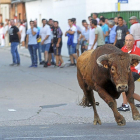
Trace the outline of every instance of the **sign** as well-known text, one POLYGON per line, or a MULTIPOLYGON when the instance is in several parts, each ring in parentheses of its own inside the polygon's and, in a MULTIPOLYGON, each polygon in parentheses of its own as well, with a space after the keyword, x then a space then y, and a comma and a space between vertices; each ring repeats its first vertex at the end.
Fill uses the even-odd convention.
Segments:
POLYGON ((128 3, 128 0, 118 0, 118 3, 128 3))
POLYGON ((121 11, 121 5, 122 4, 118 3, 118 11, 121 11))

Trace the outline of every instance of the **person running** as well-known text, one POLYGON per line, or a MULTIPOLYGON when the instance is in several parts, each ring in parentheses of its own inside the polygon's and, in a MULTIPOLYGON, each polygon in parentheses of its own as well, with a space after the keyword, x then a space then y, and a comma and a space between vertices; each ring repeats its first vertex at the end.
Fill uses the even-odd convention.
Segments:
POLYGON ((50 48, 51 42, 51 32, 50 25, 49 27, 46 23, 46 19, 42 19, 43 26, 42 27, 40 30, 40 35, 38 39, 40 39, 41 38, 42 52, 44 52, 44 56, 45 60, 44 67, 46 68, 48 65, 48 53, 50 48))
POLYGON ((60 68, 61 67, 62 69, 65 65, 63 60, 61 56, 62 42, 62 32, 60 26, 59 28, 59 24, 58 21, 54 21, 53 37, 52 45, 53 47, 56 60, 56 67, 60 67, 58 66, 61 64, 60 68), (58 63, 60 62, 60 64, 58 63))
POLYGON ((139 24, 136 16, 133 16, 129 19, 131 24, 130 31, 130 32, 133 36, 135 41, 135 45, 140 48, 140 22, 139 24))
POLYGON ((13 63, 9 65, 12 66, 19 66, 20 64, 20 57, 18 52, 18 48, 17 48, 19 44, 21 37, 21 35, 18 28, 15 26, 15 21, 12 19, 10 22, 11 28, 10 26, 9 33, 11 45, 11 52, 13 60, 13 63))
POLYGON ((69 26, 65 34, 65 36, 68 36, 68 43, 67 41, 68 48, 68 52, 70 56, 71 63, 70 66, 75 66, 73 58, 74 57, 77 62, 77 58, 78 59, 76 52, 77 40, 78 42, 77 35, 77 29, 74 25, 74 23, 72 19, 69 19, 68 22, 69 26))
POLYGON ((31 28, 27 30, 26 43, 26 48, 28 48, 31 58, 31 66, 29 67, 33 67, 36 68, 37 66, 37 46, 38 48, 37 43, 37 38, 36 40, 37 36, 37 32, 38 32, 37 28, 34 27, 34 21, 30 21, 30 26, 31 28))
MULTIPOLYGON (((128 34, 125 38, 125 45, 121 50, 126 53, 139 55, 140 57, 140 48, 137 47, 134 43, 134 39, 132 35, 130 34, 128 34)), ((133 74, 134 80, 135 81, 137 81, 140 77, 140 63, 138 62, 137 62, 131 66, 132 76, 133 74)), ((118 111, 130 111, 130 110, 129 106, 127 102, 126 94, 124 91, 122 94, 123 98, 123 102, 121 107, 118 108, 118 111)), ((133 96, 134 99, 140 102, 140 96, 138 94, 134 93, 133 96)), ((140 107, 140 104, 136 104, 136 107, 140 107)))
POLYGON ((124 45, 125 41, 125 37, 128 33, 129 35, 129 32, 127 26, 126 27, 123 23, 123 17, 118 17, 118 26, 116 28, 116 38, 114 44, 117 48, 121 49, 124 45))

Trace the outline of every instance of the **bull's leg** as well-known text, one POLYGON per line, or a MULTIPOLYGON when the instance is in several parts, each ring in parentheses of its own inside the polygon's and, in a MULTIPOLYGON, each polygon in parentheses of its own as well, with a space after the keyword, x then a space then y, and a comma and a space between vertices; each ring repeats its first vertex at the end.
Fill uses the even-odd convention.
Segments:
POLYGON ((98 86, 96 86, 96 88, 100 97, 105 101, 112 110, 114 114, 115 119, 118 125, 122 126, 126 124, 126 122, 123 116, 118 112, 117 107, 116 101, 102 88, 98 86))
POLYGON ((81 75, 79 71, 77 71, 77 76, 80 87, 83 89, 84 95, 82 102, 80 105, 85 106, 89 106, 90 103, 90 106, 93 106, 94 116, 94 125, 100 124, 101 126, 101 121, 98 114, 96 109, 96 105, 93 91, 88 89, 87 86, 83 80, 81 75))
POLYGON ((134 120, 140 120, 140 115, 134 103, 134 97, 133 99, 134 89, 134 83, 132 78, 134 77, 130 76, 130 78, 128 86, 128 92, 126 93, 127 99, 131 107, 132 112, 132 116, 134 120))

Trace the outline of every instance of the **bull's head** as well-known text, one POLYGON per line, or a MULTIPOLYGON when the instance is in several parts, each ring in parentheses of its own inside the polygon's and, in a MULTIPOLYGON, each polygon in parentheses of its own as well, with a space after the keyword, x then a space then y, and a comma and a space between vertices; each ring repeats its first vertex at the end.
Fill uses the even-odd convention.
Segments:
POLYGON ((116 85, 116 88, 118 92, 124 92, 128 91, 128 85, 129 73, 131 72, 130 67, 132 65, 135 63, 139 63, 137 62, 140 61, 140 56, 132 54, 122 53, 120 54, 107 54, 100 56, 97 60, 97 62, 98 66, 103 67, 109 70, 110 76, 111 81, 116 85))

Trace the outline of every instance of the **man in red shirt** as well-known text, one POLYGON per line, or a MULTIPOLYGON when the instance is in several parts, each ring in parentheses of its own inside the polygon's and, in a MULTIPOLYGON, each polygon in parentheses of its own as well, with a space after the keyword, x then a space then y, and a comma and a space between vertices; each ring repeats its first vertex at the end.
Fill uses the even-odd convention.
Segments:
MULTIPOLYGON (((134 40, 133 36, 130 34, 128 34, 125 38, 125 45, 121 50, 124 52, 131 54, 135 54, 140 56, 140 48, 139 48, 135 45, 134 44, 135 41, 134 40)), ((140 63, 136 62, 138 63, 136 63, 132 66, 131 67, 132 74, 134 78, 134 81, 137 81, 140 77, 140 63)), ((130 111, 130 109, 127 103, 127 100, 125 92, 122 93, 123 98, 123 102, 122 106, 118 108, 118 111, 130 111)), ((140 96, 138 94, 134 93, 133 96, 133 98, 139 101, 140 101, 140 96)), ((137 107, 140 107, 140 104, 136 104, 137 107)))

